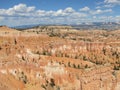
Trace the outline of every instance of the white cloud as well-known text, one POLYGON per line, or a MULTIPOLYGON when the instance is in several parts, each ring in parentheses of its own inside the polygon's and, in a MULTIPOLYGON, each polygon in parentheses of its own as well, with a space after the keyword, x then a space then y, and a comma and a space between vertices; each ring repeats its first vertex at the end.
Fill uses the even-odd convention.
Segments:
POLYGON ((101 15, 103 16, 93 16, 92 19, 93 23, 95 20, 95 23, 97 19, 97 22, 120 22, 120 16, 119 15, 117 16, 107 16, 101 15))
POLYGON ((104 8, 102 9, 107 8, 111 8, 117 5, 120 5, 120 0, 104 0, 101 2, 99 2, 96 4, 101 6, 97 6, 96 9, 97 9, 104 8))
POLYGON ((102 7, 108 8, 111 8, 115 6, 112 4, 107 4, 102 7))
POLYGON ((55 11, 51 10, 50 11, 42 10, 38 9, 40 10, 36 10, 34 6, 28 6, 25 4, 20 4, 16 5, 10 8, 6 9, 0 9, 0 16, 5 17, 6 20, 3 21, 7 23, 6 24, 12 25, 16 24, 14 25, 26 24, 41 23, 72 23, 82 19, 83 17, 84 19, 87 15, 84 13, 79 12, 74 10, 72 7, 68 7, 64 9, 60 9, 55 11))
POLYGON ((70 7, 67 8, 63 11, 67 13, 72 13, 76 11, 72 8, 70 7))
POLYGON ((104 7, 108 7, 106 8, 117 6, 115 5, 120 5, 120 0, 104 0, 104 5, 105 3, 104 7))
POLYGON ((90 8, 86 6, 86 7, 80 9, 80 11, 89 11, 90 9, 90 8))
POLYGON ((120 20, 120 16, 116 16, 116 18, 120 20))
MULTIPOLYGON (((25 4, 20 4, 16 5, 10 8, 6 9, 0 9, 0 23, 4 24, 5 26, 5 24, 11 26, 22 25, 27 24, 25 25, 30 24, 40 24, 38 23, 45 24, 67 24, 85 22, 97 21, 104 20, 104 21, 107 20, 102 17, 101 16, 105 14, 104 13, 112 12, 112 9, 101 9, 99 8, 95 10, 92 10, 88 7, 81 8, 81 9, 77 11, 78 10, 74 10, 72 7, 68 7, 64 9, 54 10, 55 11, 51 10, 47 10, 49 11, 38 9, 40 10, 36 10, 34 6, 28 6, 25 4), (97 17, 97 15, 98 15, 100 14, 100 17, 97 17)), ((116 20, 116 19, 120 20, 118 15, 118 17, 114 17, 112 18, 110 19, 113 20, 113 18, 116 20)))
POLYGON ((0 16, 0 21, 5 20, 3 19, 5 18, 0 16))
POLYGON ((94 11, 91 11, 89 12, 93 15, 97 14, 101 14, 105 13, 112 12, 112 9, 100 10, 102 9, 98 9, 94 11))
POLYGON ((0 9, 0 15, 1 15, 5 14, 6 10, 4 9, 0 9))
POLYGON ((54 11, 53 16, 67 16, 76 12, 75 11, 73 8, 69 7, 63 10, 61 8, 60 10, 54 11))
POLYGON ((105 9, 107 10, 103 10, 103 13, 112 12, 112 9, 105 9))
POLYGON ((115 20, 118 22, 120 22, 120 15, 116 16, 115 15, 115 20))
POLYGON ((61 9, 57 11, 53 13, 52 12, 53 16, 66 16, 68 14, 66 13, 61 9))
POLYGON ((117 5, 120 5, 120 0, 104 0, 104 4, 103 7, 106 8, 111 8, 117 5))
MULTIPOLYGON (((15 5, 14 7, 7 9, 0 9, 0 15, 3 16, 11 16, 9 17, 13 16, 12 17, 16 16, 21 17, 21 16, 24 17, 22 16, 30 17, 34 16, 35 17, 44 17, 48 16, 46 17, 50 16, 51 18, 51 16, 60 17, 72 15, 75 15, 73 14, 77 12, 72 8, 70 7, 64 9, 56 10, 58 11, 54 11, 50 10, 52 11, 39 10, 35 10, 35 7, 33 6, 29 7, 25 4, 18 4, 20 5, 15 5)), ((83 17, 83 14, 82 15, 83 17)))
POLYGON ((76 12, 74 13, 73 13, 70 15, 71 19, 74 18, 79 18, 77 19, 84 17, 88 16, 86 15, 88 14, 76 12))
POLYGON ((17 12, 31 12, 35 10, 35 7, 34 6, 28 7, 27 8, 26 4, 18 4, 20 5, 16 5, 12 8, 11 9, 17 12))
POLYGON ((34 6, 28 7, 27 8, 26 4, 18 4, 20 5, 15 5, 14 7, 7 9, 0 9, 0 15, 7 16, 29 16, 30 12, 31 14, 35 9, 35 7, 34 6))
POLYGON ((120 4, 120 0, 106 0, 103 2, 110 4, 120 4))

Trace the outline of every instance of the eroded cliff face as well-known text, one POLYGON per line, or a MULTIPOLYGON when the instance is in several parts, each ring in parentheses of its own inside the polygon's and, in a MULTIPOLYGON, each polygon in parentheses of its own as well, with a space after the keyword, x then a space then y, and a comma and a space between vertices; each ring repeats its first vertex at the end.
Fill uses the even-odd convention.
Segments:
MULTIPOLYGON (((52 37, 45 33, 44 34, 33 32, 35 33, 30 33, 22 32, 18 31, 17 34, 3 33, 5 34, 0 36, 0 90, 34 90, 32 89, 39 90, 119 90, 120 88, 120 70, 119 72, 120 66, 120 53, 119 40, 114 42, 97 41, 94 42, 81 40, 72 40, 69 38, 61 38, 60 36, 56 36, 52 37)), ((68 29, 65 33, 67 32, 69 35, 69 31, 68 29)), ((60 26, 56 28, 60 29, 60 26)), ((61 27, 63 28, 61 29, 67 29, 65 28, 61 27)), ((76 34, 76 32, 72 34, 76 34)), ((52 28, 54 27, 49 27, 52 28)), ((101 34, 104 32, 100 33, 101 34)))

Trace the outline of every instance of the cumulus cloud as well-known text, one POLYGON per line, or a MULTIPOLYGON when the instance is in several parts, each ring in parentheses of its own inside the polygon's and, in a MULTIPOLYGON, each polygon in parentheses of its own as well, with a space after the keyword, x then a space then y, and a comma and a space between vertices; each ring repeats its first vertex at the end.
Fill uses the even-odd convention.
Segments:
POLYGON ((69 13, 74 13, 75 11, 73 8, 69 7, 65 9, 64 12, 69 13))
POLYGON ((80 9, 80 11, 89 11, 91 9, 89 7, 85 6, 85 7, 80 9))
POLYGON ((112 8, 117 5, 120 5, 120 0, 103 0, 103 2, 100 2, 96 4, 101 6, 97 6, 96 9, 105 8, 112 8))
POLYGON ((105 3, 104 7, 108 7, 106 8, 117 6, 115 5, 120 5, 120 0, 104 0, 104 5, 105 3))
POLYGON ((51 13, 53 16, 65 16, 69 14, 67 13, 65 13, 64 10, 60 9, 60 10, 55 11, 57 12, 51 13))
POLYGON ((28 6, 25 4, 19 4, 17 5, 16 5, 10 8, 6 9, 0 9, 0 16, 2 17, 6 17, 4 18, 8 20, 6 21, 7 20, 3 20, 8 23, 9 22, 14 22, 14 24, 21 24, 19 23, 25 24, 29 24, 33 23, 32 24, 36 22, 37 23, 68 23, 69 21, 70 19, 72 24, 72 21, 75 21, 72 19, 74 19, 78 18, 76 19, 79 20, 82 18, 86 18, 84 17, 88 16, 84 13, 79 12, 74 10, 72 7, 68 7, 64 9, 60 9, 55 11, 51 10, 48 11, 44 10, 35 10, 37 9, 33 6, 28 6))
POLYGON ((35 11, 34 16, 39 17, 43 16, 44 17, 63 17, 68 16, 73 13, 75 13, 74 9, 73 9, 69 7, 65 9, 64 10, 60 9, 56 11, 49 10, 51 11, 39 10, 35 11))
POLYGON ((120 4, 120 0, 106 0, 103 2, 110 4, 120 4))
POLYGON ((26 4, 18 4, 20 5, 16 5, 12 8, 11 9, 17 12, 30 12, 35 10, 35 7, 34 6, 28 7, 27 8, 26 4))
POLYGON ((93 15, 97 14, 101 14, 105 13, 112 12, 112 9, 100 10, 102 9, 98 9, 94 11, 91 11, 89 12, 93 15))
POLYGON ((3 16, 27 16, 35 10, 35 7, 33 6, 29 7, 28 8, 26 4, 18 4, 20 5, 15 5, 14 7, 7 9, 0 9, 0 15, 3 16))
MULTIPOLYGON (((102 17, 102 14, 112 12, 112 9, 104 9, 98 8, 95 10, 93 10, 88 7, 87 6, 82 8, 78 10, 74 10, 72 7, 68 7, 64 9, 54 10, 47 10, 49 11, 38 9, 40 10, 35 10, 37 9, 33 6, 28 6, 25 4, 20 4, 16 5, 10 8, 6 9, 0 9, 0 21, 3 25, 4 24, 12 26, 28 24, 41 24, 39 23, 44 24, 70 24, 84 22, 92 21, 97 20, 106 20, 102 18, 99 18, 96 16, 100 14, 102 17), (94 18, 91 18, 92 17, 94 18)), ((113 17, 119 19, 120 21, 119 17, 113 17)))
MULTIPOLYGON (((32 17, 51 17, 53 16, 56 17, 54 16, 59 17, 68 16, 75 15, 76 13, 76 12, 73 8, 69 7, 64 9, 60 9, 56 11, 52 11, 51 9, 51 11, 39 10, 35 10, 35 7, 33 6, 29 7, 25 4, 18 4, 20 5, 15 5, 14 7, 7 9, 0 9, 0 16, 14 16, 12 17, 17 16, 21 17, 24 16, 29 17, 27 16, 32 17)), ((84 13, 81 14, 80 12, 79 15, 77 14, 77 16, 80 16, 78 17, 83 16, 81 17, 86 16, 82 14, 84 13)))

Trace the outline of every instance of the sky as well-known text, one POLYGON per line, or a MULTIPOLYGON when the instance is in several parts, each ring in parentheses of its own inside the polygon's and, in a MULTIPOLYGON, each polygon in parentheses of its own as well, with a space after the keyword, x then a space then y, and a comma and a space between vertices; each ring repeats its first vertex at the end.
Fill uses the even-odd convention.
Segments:
POLYGON ((79 24, 85 22, 85 23, 98 22, 120 22, 120 0, 0 0, 0 25, 15 26, 25 25, 42 24, 79 24))

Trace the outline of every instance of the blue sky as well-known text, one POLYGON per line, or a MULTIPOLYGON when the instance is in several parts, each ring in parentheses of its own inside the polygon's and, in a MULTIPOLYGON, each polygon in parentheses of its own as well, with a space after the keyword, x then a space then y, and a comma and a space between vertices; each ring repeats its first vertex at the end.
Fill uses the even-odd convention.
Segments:
POLYGON ((104 22, 113 21, 120 22, 120 0, 0 0, 0 25, 17 26, 21 25, 38 24, 79 24, 83 22, 89 23, 94 22, 104 22))

